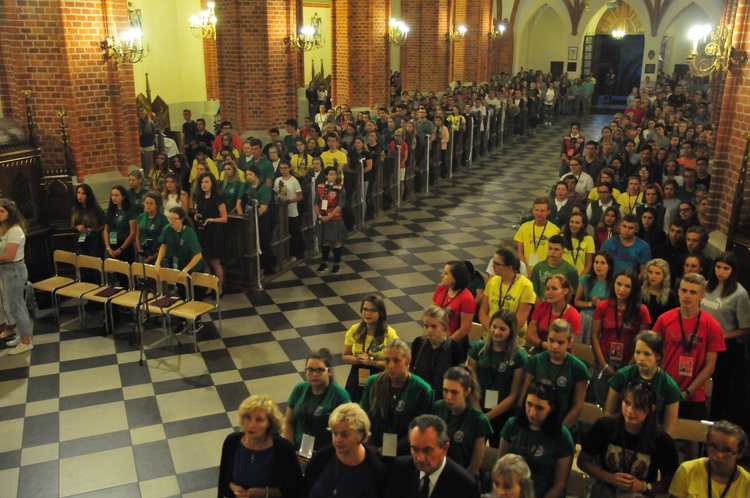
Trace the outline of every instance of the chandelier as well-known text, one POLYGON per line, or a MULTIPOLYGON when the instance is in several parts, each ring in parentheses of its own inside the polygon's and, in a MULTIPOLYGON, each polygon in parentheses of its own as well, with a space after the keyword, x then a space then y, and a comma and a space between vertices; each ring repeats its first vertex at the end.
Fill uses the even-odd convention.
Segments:
POLYGON ((747 52, 733 48, 731 43, 732 33, 732 28, 719 28, 715 33, 709 24, 702 26, 693 26, 689 31, 688 36, 693 42, 693 47, 686 58, 691 74, 698 77, 705 77, 720 69, 729 69, 732 63, 739 64, 747 61, 747 52))
POLYGON ((120 37, 115 26, 114 31, 114 36, 106 39, 100 42, 100 48, 105 51, 104 57, 114 59, 117 64, 132 64, 140 62, 149 52, 148 45, 144 51, 142 40, 143 34, 141 20, 141 10, 132 8, 133 4, 129 2, 128 7, 129 28, 120 37))
POLYGON ((410 29, 408 25, 402 21, 391 18, 390 21, 390 27, 388 37, 389 41, 394 44, 400 46, 404 44, 407 38, 410 29))
POLYGON ((493 24, 491 31, 488 35, 488 36, 491 40, 495 40, 503 36, 506 30, 506 26, 503 24, 499 24, 496 30, 493 24))
POLYGON ((208 2, 207 5, 208 10, 204 10, 200 11, 199 15, 190 18, 192 36, 199 38, 216 40, 216 28, 217 20, 214 8, 216 3, 212 2, 208 2))
POLYGON ((459 25, 456 31, 453 26, 451 26, 449 32, 445 35, 447 40, 450 42, 457 42, 463 39, 468 29, 465 25, 459 25))
POLYGON ((316 31, 314 27, 310 26, 303 26, 300 30, 298 34, 294 34, 284 39, 284 44, 292 48, 295 48, 303 52, 307 52, 322 46, 321 38, 316 36, 316 31))
POLYGON ((613 38, 618 39, 618 40, 622 39, 626 36, 626 32, 624 30, 614 29, 613 28, 612 33, 613 38))

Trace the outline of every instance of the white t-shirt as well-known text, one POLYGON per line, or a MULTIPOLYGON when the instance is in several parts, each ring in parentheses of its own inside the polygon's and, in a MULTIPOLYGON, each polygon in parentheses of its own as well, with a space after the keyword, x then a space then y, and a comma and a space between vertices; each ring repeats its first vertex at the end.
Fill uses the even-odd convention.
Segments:
MULTIPOLYGON (((287 181, 280 177, 275 179, 274 190, 279 195, 281 200, 282 189, 286 189, 286 197, 289 199, 294 199, 302 190, 298 180, 292 176, 287 181), (280 186, 283 181, 283 188, 280 186)), ((298 217, 299 215, 297 206, 297 202, 290 202, 287 207, 287 211, 288 217, 298 217)))
MULTIPOLYGON (((590 191, 595 187, 594 182, 591 176, 584 172, 582 172, 578 178, 575 190, 583 196, 587 196, 589 191, 590 191)), ((561 182, 566 176, 572 175, 572 173, 568 173, 560 178, 561 182)))
POLYGON ((18 244, 18 248, 15 255, 14 262, 23 260, 24 258, 25 235, 22 229, 17 224, 8 230, 8 231, 4 236, 0 237, 0 254, 5 254, 7 251, 7 244, 18 244))

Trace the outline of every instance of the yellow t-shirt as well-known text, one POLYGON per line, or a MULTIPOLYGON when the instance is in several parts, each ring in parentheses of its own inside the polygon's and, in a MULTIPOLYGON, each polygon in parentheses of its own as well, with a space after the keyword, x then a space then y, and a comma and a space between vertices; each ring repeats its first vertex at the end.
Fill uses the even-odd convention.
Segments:
MULTIPOLYGON (((485 286, 484 295, 488 296, 489 310, 488 314, 490 318, 500 309, 509 309, 515 313, 521 303, 526 303, 532 305, 536 302, 536 295, 534 291, 532 282, 526 276, 520 275, 518 279, 512 286, 504 285, 500 276, 493 276, 485 286)), ((527 326, 525 322, 524 324, 520 324, 519 335, 524 338, 527 326)), ((488 331, 484 330, 483 338, 488 338, 488 331)))
POLYGON ((376 360, 383 360, 383 349, 386 344, 395 339, 399 338, 396 332, 392 327, 388 326, 383 342, 380 344, 372 344, 373 337, 369 335, 365 336, 364 347, 361 338, 359 341, 355 341, 355 334, 360 325, 358 322, 348 330, 345 337, 345 346, 352 346, 352 354, 355 356, 363 352, 367 352, 370 356, 376 360))
MULTIPOLYGON (((701 458, 694 460, 686 461, 677 470, 670 484, 669 494, 678 498, 720 498, 725 489, 726 485, 720 484, 712 480, 712 496, 708 497, 708 475, 706 467, 707 458, 701 458)), ((738 465, 738 476, 731 485, 727 494, 727 498, 750 497, 750 473, 738 465)))
POLYGON ((641 193, 635 196, 630 196, 627 191, 617 197, 617 202, 621 208, 621 212, 624 214, 634 213, 635 207, 643 203, 643 194, 641 193))
POLYGON ((293 154, 290 162, 292 167, 297 175, 304 176, 307 174, 308 169, 312 167, 312 157, 308 155, 304 159, 297 154, 293 154))
MULTIPOLYGON (((223 170, 221 176, 220 176, 215 162, 211 158, 206 157, 205 161, 208 167, 210 173, 212 173, 217 180, 223 179, 223 170)), ((189 181, 192 183, 197 177, 196 167, 198 163, 197 159, 193 161, 192 168, 189 177, 189 181)))
MULTIPOLYGON (((599 199, 599 194, 597 188, 593 188, 589 193, 587 198, 593 202, 600 200, 599 199)), ((621 191, 613 187, 612 192, 612 199, 616 199, 621 195, 621 191)))
POLYGON ((586 235, 582 241, 575 239, 572 240, 572 244, 573 250, 564 249, 563 259, 575 267, 579 276, 582 276, 586 263, 586 255, 591 254, 593 255, 596 251, 594 239, 590 235, 586 235), (574 253, 578 254, 578 256, 574 258, 574 253))
POLYGON ((548 221, 544 227, 536 227, 533 219, 521 225, 514 238, 515 241, 523 243, 524 247, 524 253, 528 270, 530 273, 535 264, 547 259, 549 238, 560 233, 560 229, 554 224, 548 221), (533 254, 537 254, 535 262, 533 254))

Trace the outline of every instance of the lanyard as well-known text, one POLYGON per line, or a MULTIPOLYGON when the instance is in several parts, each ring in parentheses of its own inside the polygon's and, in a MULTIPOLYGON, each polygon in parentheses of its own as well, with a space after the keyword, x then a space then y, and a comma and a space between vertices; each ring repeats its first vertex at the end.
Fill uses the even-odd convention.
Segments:
POLYGON ((517 275, 514 271, 514 275, 508 288, 504 295, 503 293, 502 290, 502 280, 501 278, 500 285, 500 295, 503 295, 503 297, 502 302, 504 304, 500 307, 502 308, 504 307, 509 295, 513 285, 514 285, 516 278, 517 275))
MULTIPOLYGON (((724 498, 726 497, 731 486, 736 476, 737 470, 736 464, 733 472, 723 492, 720 496, 720 498, 724 498)), ((712 485, 711 474, 712 474, 711 470, 710 461, 707 462, 708 476, 708 498, 712 498, 712 485)))
MULTIPOLYGON (((548 330, 551 325, 552 319, 552 304, 550 304, 548 316, 548 321, 547 328, 548 330)), ((560 314, 555 316, 559 317, 557 318, 562 318, 564 314, 567 310, 569 305, 567 303, 564 308, 560 314)))
POLYGON ((681 314, 678 313, 678 316, 682 339, 683 346, 685 350, 689 353, 692 349, 694 345, 698 338, 697 332, 698 332, 700 321, 702 311, 699 311, 694 329, 689 338, 686 338, 685 333, 683 322, 681 314))
POLYGON ((535 223, 532 224, 532 242, 534 250, 535 253, 540 245, 546 229, 548 222, 545 222, 545 226, 544 226, 540 235, 539 242, 536 241, 535 230, 535 223))
POLYGON ((619 325, 617 318, 618 318, 619 310, 617 304, 617 300, 613 298, 614 313, 615 329, 617 336, 617 340, 619 343, 624 323, 624 319, 625 309, 623 312, 622 322, 619 325))
POLYGON ((362 350, 364 353, 369 355, 369 351, 371 350, 372 346, 375 341, 376 337, 374 334, 372 337, 372 339, 369 346, 368 346, 366 350, 365 349, 365 345, 368 334, 366 332, 362 340, 362 350))
MULTIPOLYGON (((580 254, 580 250, 582 242, 581 240, 578 240, 578 244, 577 248, 573 251, 572 258, 574 262, 574 266, 577 262, 578 257, 579 259, 580 254)), ((572 242, 571 244, 571 251, 572 249, 572 242)))
MULTIPOLYGON (((446 286, 446 291, 443 297, 440 307, 441 308, 445 309, 446 303, 446 299, 449 299, 449 290, 446 286)), ((451 297, 447 304, 450 304, 458 295, 451 297)))

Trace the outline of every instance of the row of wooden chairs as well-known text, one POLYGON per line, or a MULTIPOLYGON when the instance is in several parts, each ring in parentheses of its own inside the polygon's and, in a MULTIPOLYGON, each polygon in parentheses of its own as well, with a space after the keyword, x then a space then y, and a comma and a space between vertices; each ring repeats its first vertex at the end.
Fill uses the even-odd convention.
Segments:
MULTIPOLYGON (((134 333, 141 334, 142 315, 157 315, 162 317, 166 337, 172 316, 187 320, 190 334, 196 333, 196 322, 199 317, 214 310, 218 310, 220 335, 222 328, 218 278, 212 275, 196 272, 188 276, 181 276, 179 270, 163 267, 157 276, 155 265, 140 263, 130 263, 112 258, 103 261, 99 258, 85 255, 77 255, 68 251, 56 250, 53 255, 55 272, 54 276, 32 284, 34 290, 51 293, 53 313, 58 325, 60 321, 60 298, 76 299, 79 322, 86 329, 86 315, 84 306, 87 301, 103 303, 105 331, 115 333, 113 306, 119 306, 133 310, 134 333), (195 300, 196 288, 213 290, 216 297, 215 305, 195 300), (168 290, 182 284, 187 290, 187 299, 170 298, 168 290), (84 282, 81 277, 85 270, 98 276, 99 283, 84 282), (146 286, 148 281, 156 281, 156 291, 148 290, 143 293, 138 287, 139 282, 146 286), (122 281, 128 282, 126 287, 117 286, 122 281)), ((197 353, 197 338, 194 346, 197 353)))

